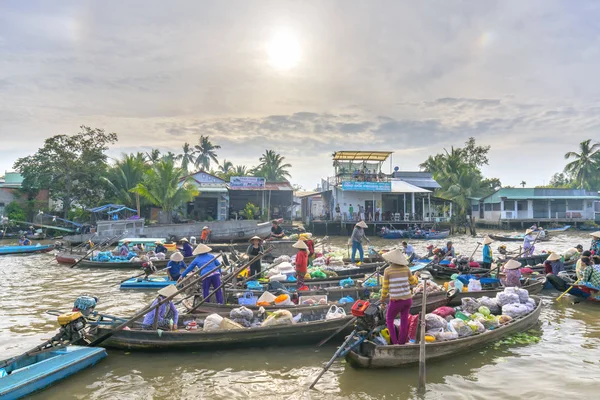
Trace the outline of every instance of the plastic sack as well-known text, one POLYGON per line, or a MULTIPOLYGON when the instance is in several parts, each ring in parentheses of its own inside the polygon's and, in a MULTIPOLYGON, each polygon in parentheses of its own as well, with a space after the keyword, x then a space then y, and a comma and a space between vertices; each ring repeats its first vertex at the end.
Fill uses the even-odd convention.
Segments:
POLYGON ((480 322, 476 320, 471 320, 466 323, 469 328, 475 333, 482 333, 486 331, 486 330, 483 324, 480 322))
POLYGON ((470 336, 473 334, 473 330, 468 326, 467 326, 466 322, 461 319, 455 319, 449 322, 449 323, 451 327, 458 335, 458 337, 465 337, 470 336))
POLYGON ((501 314, 501 306, 500 306, 495 298, 490 298, 486 296, 484 296, 479 299, 481 306, 487 307, 489 310, 491 314, 497 315, 501 314))
POLYGON ((266 326, 285 325, 293 323, 293 316, 291 312, 287 310, 277 310, 272 313, 262 322, 261 326, 266 326))
POLYGON ((203 330, 206 331, 213 331, 218 330, 220 329, 220 325, 223 319, 224 318, 217 314, 210 314, 206 318, 205 317, 203 330))
POLYGON ((251 320, 249 320, 238 318, 233 318, 230 320, 236 323, 245 328, 248 328, 252 326, 251 320))
POLYGON ((296 282, 297 280, 298 279, 294 276, 290 275, 287 277, 287 281, 290 282, 296 282))
POLYGON ((500 315, 498 318, 499 323, 502 325, 507 323, 511 321, 512 319, 513 318, 507 315, 500 315))
POLYGON ((483 320, 485 321, 481 321, 483 325, 486 329, 494 329, 498 327, 500 325, 499 318, 493 315, 490 315, 483 320))
POLYGON ((335 305, 332 305, 328 311, 325 318, 327 320, 338 319, 342 318, 346 316, 346 313, 344 309, 335 305))
POLYGON ((536 305, 535 301, 531 298, 529 298, 527 302, 523 304, 527 307, 528 311, 528 313, 534 311, 536 307, 536 305))
POLYGON ((341 305, 351 303, 353 304, 356 301, 350 296, 346 296, 344 297, 343 297, 337 302, 341 305))
POLYGON ((253 280, 246 282, 246 286, 248 290, 256 290, 261 291, 263 290, 263 286, 257 281, 253 280))
POLYGON ((454 308, 446 306, 441 306, 443 307, 439 307, 432 312, 432 314, 438 315, 443 318, 447 318, 449 316, 454 316, 455 312, 454 308))
POLYGON ((345 279, 340 280, 339 285, 341 287, 350 287, 354 286, 354 282, 353 279, 349 278, 345 278, 345 279))
POLYGON ((432 314, 426 314, 425 318, 426 322, 426 331, 428 332, 433 329, 437 329, 446 327, 447 323, 446 320, 438 315, 432 314))
POLYGON ((219 325, 219 329, 227 330, 240 329, 244 329, 244 326, 227 318, 222 318, 222 320, 220 324, 219 325))
POLYGON ((253 312, 249 309, 245 307, 237 307, 239 308, 235 308, 230 311, 230 317, 232 320, 239 319, 251 320, 253 317, 253 312))
POLYGON ((278 275, 274 275, 269 278, 270 281, 279 282, 288 280, 287 279, 287 275, 281 274, 276 274, 278 275))
POLYGON ((486 317, 490 315, 491 313, 490 309, 487 307, 482 305, 482 306, 479 307, 478 312, 482 314, 482 315, 486 317))
POLYGON ((496 299, 499 306, 502 307, 509 304, 519 304, 520 302, 518 294, 514 293, 499 292, 496 296, 496 299))
POLYGON ((481 282, 478 280, 474 279, 470 279, 468 286, 468 291, 470 292, 474 292, 481 291, 482 289, 481 282))
POLYGON ((291 300, 289 295, 285 294, 280 294, 282 295, 277 296, 274 301, 275 305, 280 306, 289 305, 293 305, 293 303, 291 300))
POLYGON ((529 298, 529 294, 527 290, 516 287, 509 287, 505 288, 504 293, 511 294, 515 294, 518 296, 520 304, 521 303, 526 303, 529 298))
POLYGON ((314 279, 323 279, 327 278, 327 276, 324 272, 319 269, 317 269, 311 273, 311 278, 314 279))
POLYGON ((417 331, 418 326, 419 322, 419 314, 414 315, 410 314, 409 313, 408 320, 408 326, 409 324, 408 332, 408 336, 409 340, 414 341, 416 341, 417 331))
POLYGON ((374 278, 369 278, 364 282, 362 286, 365 287, 373 287, 377 286, 377 280, 374 278))
POLYGON ((461 307, 463 311, 471 314, 476 313, 480 306, 479 300, 471 297, 466 297, 462 299, 461 300, 461 307))
POLYGON ((529 313, 528 308, 526 305, 518 303, 514 303, 516 304, 508 304, 503 306, 502 309, 502 314, 510 316, 511 318, 515 318, 520 317, 529 313))

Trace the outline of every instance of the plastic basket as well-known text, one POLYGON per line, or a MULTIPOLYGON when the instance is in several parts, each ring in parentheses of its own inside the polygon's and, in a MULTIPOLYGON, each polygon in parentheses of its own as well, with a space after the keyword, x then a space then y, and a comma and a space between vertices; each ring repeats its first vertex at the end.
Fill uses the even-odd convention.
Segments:
POLYGON ((238 304, 240 305, 255 306, 258 300, 258 297, 254 296, 252 292, 247 292, 243 294, 245 295, 239 297, 238 300, 238 304))

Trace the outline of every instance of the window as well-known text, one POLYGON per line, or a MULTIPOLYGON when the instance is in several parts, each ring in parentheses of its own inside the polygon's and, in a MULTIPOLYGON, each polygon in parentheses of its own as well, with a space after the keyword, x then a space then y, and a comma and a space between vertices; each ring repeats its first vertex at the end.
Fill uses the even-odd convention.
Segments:
POLYGON ((501 211, 501 203, 493 203, 492 206, 492 210, 495 211, 501 211))
POLYGON ((582 200, 568 200, 568 207, 566 207, 570 210, 583 210, 584 208, 584 201, 582 200))
POLYGON ((527 211, 528 209, 528 201, 526 200, 524 201, 518 201, 517 204, 517 210, 520 211, 527 211))
POLYGON ((479 211, 479 204, 475 204, 477 205, 472 205, 472 211, 479 211))
POLYGON ((484 206, 484 211, 492 211, 492 204, 490 203, 486 203, 484 206))
POLYGON ((504 203, 504 210, 512 211, 515 210, 515 201, 513 200, 506 200, 502 203, 504 203))

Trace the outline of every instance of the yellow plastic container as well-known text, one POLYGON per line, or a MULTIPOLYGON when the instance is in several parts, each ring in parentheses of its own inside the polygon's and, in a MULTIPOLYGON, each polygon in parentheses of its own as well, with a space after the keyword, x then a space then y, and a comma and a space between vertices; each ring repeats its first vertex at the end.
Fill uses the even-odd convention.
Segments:
POLYGON ((381 332, 382 337, 386 340, 387 344, 391 344, 391 340, 390 333, 388 328, 384 328, 381 332))
POLYGON ((425 335, 425 341, 428 343, 435 342, 435 340, 436 340, 434 336, 429 335, 425 335))

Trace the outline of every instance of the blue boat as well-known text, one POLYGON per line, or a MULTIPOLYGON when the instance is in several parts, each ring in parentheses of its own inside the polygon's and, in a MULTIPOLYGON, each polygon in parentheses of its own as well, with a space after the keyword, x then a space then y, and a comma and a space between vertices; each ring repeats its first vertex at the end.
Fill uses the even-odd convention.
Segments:
POLYGON ((106 350, 102 348, 75 346, 68 346, 35 354, 15 361, 4 368, 0 369, 0 399, 5 400, 17 399, 29 395, 94 364, 107 356, 106 350))
POLYGON ((48 252, 54 249, 54 245, 42 245, 38 244, 34 246, 33 245, 27 246, 0 246, 0 255, 25 254, 39 253, 44 252, 48 252))
POLYGON ((562 232, 566 231, 571 228, 571 225, 564 225, 566 226, 555 228, 546 228, 546 231, 551 232, 562 232))
POLYGON ((151 277, 146 280, 142 278, 132 278, 120 284, 120 289, 136 289, 141 290, 156 289, 160 289, 165 287, 171 284, 176 285, 178 282, 169 280, 168 277, 151 277))
POLYGON ((440 231, 418 230, 397 230, 393 229, 383 228, 381 232, 381 237, 385 239, 399 239, 403 238, 418 239, 429 240, 444 239, 448 237, 451 231, 440 231))

